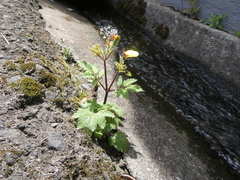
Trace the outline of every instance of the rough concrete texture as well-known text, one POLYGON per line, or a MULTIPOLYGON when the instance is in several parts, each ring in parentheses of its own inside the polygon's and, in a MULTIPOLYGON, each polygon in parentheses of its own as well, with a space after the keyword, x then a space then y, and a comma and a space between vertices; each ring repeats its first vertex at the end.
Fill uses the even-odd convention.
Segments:
MULTIPOLYGON (((218 15, 227 14, 228 16, 222 23, 224 27, 224 29, 235 34, 236 30, 240 30, 240 24, 235 22, 238 22, 239 20, 240 13, 239 8, 240 10, 240 4, 238 0, 221 0, 215 1, 197 0, 197 3, 193 6, 196 7, 200 7, 200 11, 195 16, 199 19, 206 19, 210 17, 211 13, 215 13, 218 15)), ((185 9, 190 9, 191 7, 189 0, 158 0, 161 2, 165 4, 173 7, 180 11, 182 11, 185 9)))
MULTIPOLYGON (((202 64, 206 66, 206 70, 209 70, 236 86, 240 87, 240 72, 239 68, 240 64, 240 38, 234 35, 227 33, 223 31, 211 28, 210 27, 183 15, 169 7, 164 6, 159 0, 154 0, 148 1, 144 0, 147 2, 145 15, 144 15, 147 19, 146 25, 141 25, 145 30, 149 31, 154 40, 161 45, 165 46, 171 51, 176 54, 182 54, 191 59, 196 60, 196 62, 202 64), (161 24, 169 29, 169 34, 167 38, 163 39, 160 35, 155 32, 156 27, 161 24)), ((127 1, 119 0, 111 3, 115 6, 120 2, 122 3, 127 1)), ((133 0, 136 1, 136 5, 138 0, 133 0)))
MULTIPOLYGON (((180 121, 179 117, 169 117, 163 113, 157 112, 154 108, 154 103, 141 93, 139 96, 132 94, 129 102, 122 98, 116 99, 113 93, 110 95, 109 100, 114 102, 124 109, 125 115, 125 119, 121 128, 128 136, 131 146, 128 152, 124 153, 124 160, 131 175, 138 180, 162 180, 181 179, 210 180, 223 178, 224 179, 233 179, 224 167, 220 166, 216 167, 216 163, 220 164, 218 159, 212 158, 207 155, 205 157, 206 152, 202 153, 203 146, 197 143, 198 136, 194 133, 191 136, 179 127, 175 127, 169 120, 173 118, 175 122, 180 121)), ((65 46, 72 46, 74 50, 74 55, 77 60, 86 60, 92 63, 96 63, 101 67, 102 62, 98 58, 94 57, 91 52, 87 53, 82 53, 85 48, 93 46, 92 40, 95 40, 95 43, 102 44, 102 40, 97 38, 98 34, 87 20, 73 13, 66 14, 62 6, 58 7, 56 2, 50 6, 43 4, 43 8, 41 12, 46 23, 47 29, 55 40, 65 46)), ((114 73, 114 67, 110 63, 108 70, 109 75, 114 73)), ((103 93, 99 87, 98 97, 100 102, 103 98, 103 93)), ((46 2, 46 0, 42 0, 39 2, 46 2)))

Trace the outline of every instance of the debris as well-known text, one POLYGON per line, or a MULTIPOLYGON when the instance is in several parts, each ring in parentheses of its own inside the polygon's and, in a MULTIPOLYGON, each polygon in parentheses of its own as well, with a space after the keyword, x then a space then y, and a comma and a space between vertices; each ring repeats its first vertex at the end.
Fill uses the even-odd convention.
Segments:
POLYGON ((5 36, 1 33, 1 34, 6 42, 7 42, 8 45, 9 43, 5 36))

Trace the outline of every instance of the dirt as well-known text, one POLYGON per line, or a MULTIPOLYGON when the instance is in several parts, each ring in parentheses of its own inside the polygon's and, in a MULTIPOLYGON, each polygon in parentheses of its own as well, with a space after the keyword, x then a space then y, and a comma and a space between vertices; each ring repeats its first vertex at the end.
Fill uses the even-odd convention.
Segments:
MULTIPOLYGON (((67 10, 66 6, 46 0, 40 0, 40 6, 36 0, 22 0, 16 1, 2 0, 0 6, 0 30, 2 34, 0 38, 1 47, 0 52, 0 75, 1 79, 0 92, 0 179, 102 179, 106 180, 113 179, 120 179, 121 175, 129 173, 137 179, 142 180, 152 179, 156 180, 185 179, 235 179, 228 168, 222 166, 223 162, 205 150, 206 143, 199 144, 198 137, 194 132, 190 133, 185 131, 179 117, 162 112, 156 111, 156 102, 152 100, 143 93, 139 95, 131 95, 131 102, 123 99, 115 99, 113 95, 108 99, 119 104, 125 110, 125 119, 123 125, 120 129, 126 133, 131 144, 130 150, 122 155, 103 143, 93 139, 75 127, 76 121, 70 116, 78 109, 76 104, 91 88, 89 83, 77 77, 79 70, 74 68, 62 54, 63 47, 73 47, 74 60, 85 60, 91 62, 99 62, 87 48, 97 43, 103 45, 103 41, 99 36, 97 31, 86 19, 74 12, 67 10), (22 77, 30 77, 44 87, 38 97, 30 97, 21 87, 22 77), (51 74, 56 78, 56 82, 49 85, 40 80, 39 76, 42 70, 51 74), (24 72, 19 69, 20 64, 31 62, 36 63, 36 70, 30 69, 24 72), (6 61, 11 61, 15 66, 10 66, 6 61), (178 124, 169 119, 175 119, 178 124)), ((111 69, 110 75, 114 70, 111 64, 107 67, 111 69)), ((104 94, 99 91, 99 100, 104 94)))
MULTIPOLYGON (((0 179, 104 179, 120 179, 120 175, 125 173, 105 152, 102 148, 94 143, 90 137, 86 135, 83 131, 76 129, 75 122, 71 117, 72 113, 76 108, 73 98, 86 91, 82 86, 78 87, 72 81, 70 70, 71 66, 65 62, 66 59, 62 56, 62 47, 51 39, 50 35, 45 29, 45 22, 39 11, 41 7, 36 0, 24 0, 18 1, 2 0, 0 6, 0 32, 2 33, 0 39, 0 81, 1 79, 0 89, 0 179), (35 82, 40 83, 43 88, 37 97, 30 95, 25 91, 32 84, 28 84, 26 89, 21 89, 23 82, 23 78, 33 78, 35 82), (44 71, 52 74, 57 79, 56 83, 51 84, 47 84, 40 80, 40 73, 44 71), (20 68, 21 64, 30 62, 36 64, 36 69, 32 68, 26 71, 20 68)), ((30 90, 36 90, 35 87, 30 90)))

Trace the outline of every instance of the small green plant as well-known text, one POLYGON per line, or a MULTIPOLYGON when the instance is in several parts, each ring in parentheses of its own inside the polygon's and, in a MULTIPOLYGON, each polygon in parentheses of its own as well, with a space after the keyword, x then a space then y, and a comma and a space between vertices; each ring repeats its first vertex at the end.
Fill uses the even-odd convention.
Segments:
POLYGON ((62 55, 63 53, 63 55, 66 59, 71 58, 73 57, 72 48, 73 47, 67 47, 63 48, 62 55))
POLYGON ((91 64, 85 61, 78 61, 79 67, 83 70, 82 77, 92 80, 92 83, 95 88, 102 87, 105 92, 105 96, 102 103, 97 102, 96 98, 86 98, 84 102, 79 103, 80 107, 73 117, 78 119, 77 127, 85 130, 89 135, 93 135, 99 139, 108 139, 109 145, 115 147, 119 151, 124 152, 128 150, 129 143, 127 139, 127 135, 123 132, 117 130, 117 127, 120 123, 124 116, 123 110, 114 103, 107 101, 108 96, 110 92, 115 92, 116 97, 122 96, 126 99, 129 99, 129 92, 139 92, 143 91, 141 87, 135 84, 134 83, 138 80, 131 78, 124 80, 120 74, 123 73, 128 76, 131 76, 131 72, 127 70, 127 66, 125 64, 125 59, 131 57, 136 57, 140 54, 137 51, 129 50, 123 53, 123 55, 119 55, 119 61, 115 63, 116 68, 116 72, 111 82, 108 81, 107 70, 107 61, 112 53, 114 51, 120 40, 120 36, 116 35, 111 35, 106 43, 106 48, 105 52, 99 45, 94 45, 90 50, 103 61, 104 69, 100 71, 95 64, 91 64), (118 77, 117 83, 118 87, 116 90, 111 88, 118 77))
POLYGON ((223 14, 218 16, 217 14, 213 13, 212 13, 210 18, 206 19, 208 20, 206 22, 203 18, 200 22, 201 22, 205 24, 209 24, 209 27, 214 28, 221 29, 219 30, 223 29, 223 26, 220 24, 222 20, 226 18, 228 16, 227 14, 223 14))
POLYGON ((238 30, 236 30, 236 34, 239 38, 240 36, 240 31, 238 30))
POLYGON ((200 11, 200 7, 195 7, 195 5, 199 2, 196 0, 188 0, 191 6, 191 7, 192 8, 183 10, 183 13, 189 14, 192 19, 195 19, 196 18, 196 14, 200 11))

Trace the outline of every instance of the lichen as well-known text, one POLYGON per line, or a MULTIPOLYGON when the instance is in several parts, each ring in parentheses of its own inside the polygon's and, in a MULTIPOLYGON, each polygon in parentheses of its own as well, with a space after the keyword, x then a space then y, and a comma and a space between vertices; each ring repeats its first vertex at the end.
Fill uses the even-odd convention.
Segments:
POLYGON ((164 39, 166 39, 167 38, 169 34, 169 30, 168 26, 164 26, 163 24, 160 24, 156 26, 155 29, 155 33, 159 35, 164 39))
POLYGON ((27 62, 29 63, 24 63, 19 66, 19 70, 23 73, 28 74, 30 74, 36 71, 36 63, 34 62, 27 62))
POLYGON ((57 81, 56 75, 55 77, 52 73, 45 71, 47 70, 41 69, 39 73, 38 79, 40 83, 45 85, 45 87, 49 87, 55 85, 57 81))
POLYGON ((12 62, 14 61, 5 61, 3 64, 3 66, 6 70, 11 71, 15 70, 16 69, 16 65, 12 62))

